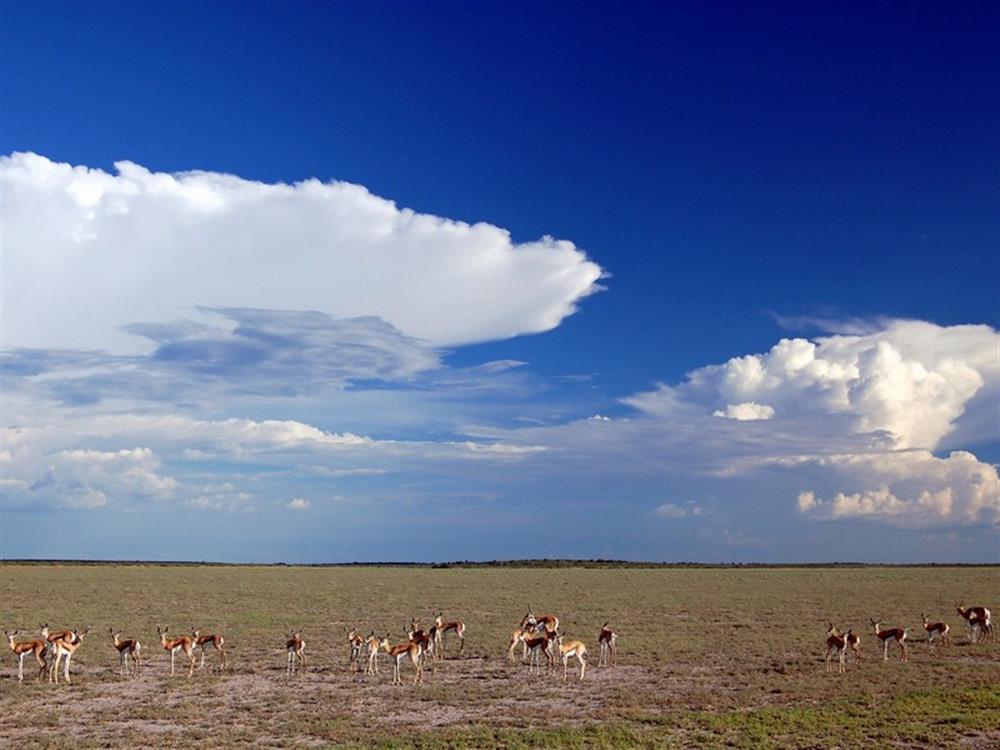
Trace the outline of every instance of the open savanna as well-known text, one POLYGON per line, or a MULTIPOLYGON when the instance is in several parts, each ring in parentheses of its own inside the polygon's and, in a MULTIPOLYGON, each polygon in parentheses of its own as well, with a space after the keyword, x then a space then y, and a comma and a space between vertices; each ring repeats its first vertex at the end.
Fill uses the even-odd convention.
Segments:
POLYGON ((958 599, 999 610, 1000 572, 996 567, 775 568, 259 567, 178 565, 7 564, 0 566, 0 619, 4 628, 35 636, 39 626, 91 628, 72 662, 72 685, 38 683, 30 662, 23 685, 16 681, 16 658, 7 650, 0 676, 0 747, 358 746, 435 748, 440 747, 1000 747, 1000 640, 971 645, 953 606, 958 599), (459 658, 450 642, 448 656, 418 687, 392 687, 388 658, 375 678, 349 671, 345 627, 401 637, 411 616, 429 626, 436 610, 467 622, 467 652, 459 658), (505 661, 506 643, 529 605, 536 614, 556 613, 566 636, 587 643, 591 665, 583 682, 556 675, 529 675, 526 665, 505 661), (195 626, 225 635, 231 669, 220 673, 210 651, 203 671, 169 677, 169 658, 155 636, 158 623, 178 635, 195 626), (864 660, 841 675, 824 671, 824 646, 828 622, 863 633, 864 660), (108 628, 120 628, 142 643, 145 671, 139 679, 120 679, 108 628), (901 663, 895 650, 884 663, 867 618, 909 629, 910 662, 901 663), (307 644, 308 669, 291 679, 285 678, 285 633, 298 628, 307 644), (618 667, 597 669, 597 631, 606 620, 620 633, 618 667), (919 618, 922 612, 951 624, 955 646, 929 649, 919 618))

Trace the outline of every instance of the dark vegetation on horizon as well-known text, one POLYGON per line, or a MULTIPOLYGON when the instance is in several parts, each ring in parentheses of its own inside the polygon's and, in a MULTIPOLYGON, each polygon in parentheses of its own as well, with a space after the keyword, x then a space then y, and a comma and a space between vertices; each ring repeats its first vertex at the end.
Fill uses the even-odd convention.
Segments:
POLYGON ((903 563, 871 563, 847 561, 774 563, 744 562, 703 563, 699 562, 650 562, 607 559, 526 559, 475 561, 469 560, 438 562, 396 561, 364 561, 309 563, 288 563, 284 562, 254 563, 194 560, 106 560, 46 559, 0 559, 0 564, 33 565, 113 565, 136 566, 193 566, 248 567, 293 567, 316 568, 355 567, 387 567, 440 569, 459 568, 527 568, 550 569, 569 568, 602 569, 626 568, 631 569, 739 569, 914 568, 937 567, 984 568, 1000 566, 1000 562, 983 563, 937 562, 903 563))

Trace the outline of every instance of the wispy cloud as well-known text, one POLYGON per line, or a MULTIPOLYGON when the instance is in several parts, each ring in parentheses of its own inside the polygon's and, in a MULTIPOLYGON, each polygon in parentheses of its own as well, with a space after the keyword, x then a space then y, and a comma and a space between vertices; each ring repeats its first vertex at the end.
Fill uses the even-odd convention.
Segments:
POLYGON ((322 313, 242 309, 211 309, 204 310, 231 323, 231 327, 213 326, 188 320, 154 324, 131 324, 125 329, 154 343, 155 348, 148 354, 114 355, 96 351, 15 349, 4 354, 11 389, 28 389, 40 398, 49 398, 73 404, 86 404, 108 398, 129 398, 183 403, 239 395, 297 396, 342 388, 350 382, 374 380, 403 382, 440 366, 439 353, 376 318, 334 319, 322 313))

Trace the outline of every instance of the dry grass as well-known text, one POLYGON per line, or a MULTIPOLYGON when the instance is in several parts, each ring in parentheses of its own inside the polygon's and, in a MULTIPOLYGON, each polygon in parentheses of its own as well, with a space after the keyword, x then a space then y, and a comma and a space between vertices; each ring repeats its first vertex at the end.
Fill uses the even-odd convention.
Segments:
POLYGON ((0 566, 0 619, 6 628, 34 632, 40 622, 93 629, 74 659, 71 687, 16 681, 16 662, 9 652, 0 679, 0 745, 28 747, 349 746, 420 747, 865 747, 1000 747, 1000 642, 969 645, 952 605, 958 597, 996 609, 997 568, 725 569, 484 569, 13 565, 0 566), (375 679, 348 671, 344 626, 399 635, 412 615, 428 624, 435 610, 467 621, 467 654, 445 660, 420 688, 392 687, 388 659, 375 679), (584 640, 590 648, 591 668, 583 684, 556 676, 529 676, 525 666, 505 662, 506 640, 529 604, 538 612, 556 612, 568 637, 584 640), (192 680, 169 676, 169 657, 157 644, 155 625, 169 623, 177 634, 195 626, 225 633, 232 669, 219 673, 212 652, 192 680), (825 673, 822 657, 826 622, 862 630, 866 660, 841 676, 825 673), (877 615, 888 624, 910 627, 911 660, 883 662, 869 633, 868 617, 877 615), (106 631, 113 626, 142 641, 146 672, 136 681, 117 677, 117 654, 106 631), (290 628, 301 628, 310 660, 307 672, 286 680, 283 636, 290 628), (621 633, 619 668, 597 670, 597 631, 606 619, 621 633), (920 612, 951 622, 956 646, 929 651, 920 624, 920 612))

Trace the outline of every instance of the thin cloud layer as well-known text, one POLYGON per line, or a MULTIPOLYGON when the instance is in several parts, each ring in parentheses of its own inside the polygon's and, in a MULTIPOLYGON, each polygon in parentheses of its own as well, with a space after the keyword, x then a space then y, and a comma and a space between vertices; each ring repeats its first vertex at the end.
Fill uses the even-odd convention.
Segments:
POLYGON ((575 310, 580 299, 596 290, 603 270, 570 242, 548 238, 515 244, 506 230, 486 223, 469 224, 401 208, 355 184, 309 180, 291 184, 267 184, 211 172, 155 173, 129 161, 116 162, 117 173, 54 162, 32 152, 0 157, 5 216, 4 346, 135 353, 136 343, 121 328, 140 322, 164 324, 189 318, 198 307, 312 310, 338 318, 378 317, 408 335, 444 347, 551 330, 575 310))
POLYGON ((125 331, 153 342, 154 348, 149 354, 115 355, 99 351, 15 349, 5 354, 5 364, 12 377, 11 388, 32 390, 38 397, 73 403, 91 403, 108 397, 177 402, 244 394, 286 397, 328 391, 355 381, 403 381, 441 366, 438 353, 423 343, 405 335, 377 318, 334 319, 322 313, 205 307, 204 312, 229 323, 228 327, 185 320, 166 323, 139 323, 126 326, 125 331))

